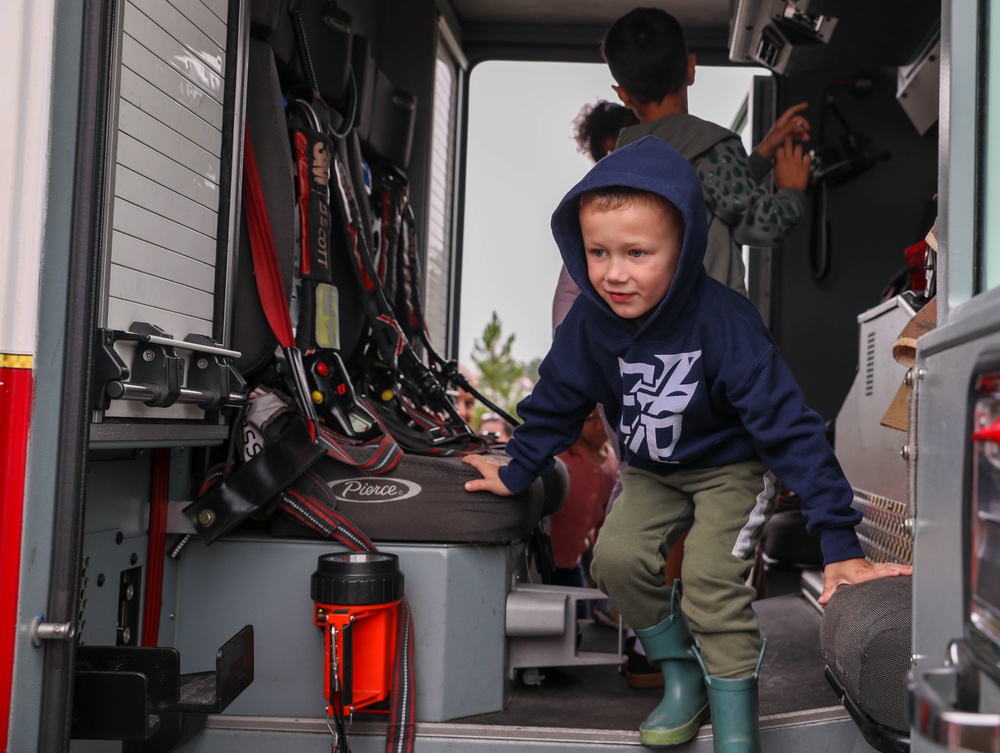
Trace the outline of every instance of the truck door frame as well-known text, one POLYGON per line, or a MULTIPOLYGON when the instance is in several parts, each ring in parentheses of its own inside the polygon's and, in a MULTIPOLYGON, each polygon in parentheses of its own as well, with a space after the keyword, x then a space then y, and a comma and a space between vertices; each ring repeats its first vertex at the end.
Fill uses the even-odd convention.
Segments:
MULTIPOLYGON (((971 552, 964 539, 962 519, 968 503, 964 496, 971 382, 976 363, 985 353, 1000 352, 1000 288, 981 291, 981 262, 986 225, 997 221, 982 205, 987 182, 1000 176, 988 174, 983 158, 987 131, 985 118, 988 91, 986 55, 1000 49, 1000 32, 986 37, 988 4, 977 3, 977 13, 969 13, 968 3, 945 0, 942 5, 941 85, 939 169, 939 238, 938 326, 920 339, 916 367, 917 428, 915 446, 910 446, 910 463, 917 461, 915 490, 917 514, 914 563, 913 670, 915 676, 943 666, 950 641, 962 637, 965 630, 967 560, 971 552)), ((914 726, 911 738, 912 753, 933 753, 944 749, 914 726)))
POLYGON ((89 427, 91 341, 94 333, 96 248, 94 241, 101 220, 103 140, 94 137, 103 132, 108 92, 103 75, 106 67, 108 18, 116 9, 116 2, 52 0, 31 15, 49 26, 37 30, 29 53, 34 64, 44 65, 51 75, 44 90, 49 96, 48 123, 25 121, 22 128, 47 130, 49 149, 44 193, 28 211, 37 211, 42 225, 34 365, 34 393, 26 468, 18 609, 8 743, 10 750, 65 751, 69 746, 75 640, 32 641, 32 625, 38 617, 49 623, 75 625, 79 606, 80 540, 84 510, 83 494, 89 427))

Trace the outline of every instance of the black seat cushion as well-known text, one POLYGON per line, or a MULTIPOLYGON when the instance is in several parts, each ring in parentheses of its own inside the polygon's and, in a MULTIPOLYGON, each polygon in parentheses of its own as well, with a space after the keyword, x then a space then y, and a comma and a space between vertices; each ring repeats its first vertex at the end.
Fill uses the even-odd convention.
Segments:
MULTIPOLYGON (((510 497, 501 497, 485 492, 471 493, 464 490, 464 481, 480 477, 472 467, 463 463, 460 458, 405 455, 396 468, 383 475, 363 475, 346 465, 325 457, 312 467, 302 483, 316 496, 316 479, 328 490, 320 501, 331 506, 372 539, 383 541, 446 543, 503 543, 524 538, 536 528, 543 511, 545 491, 541 480, 537 481, 524 493, 510 497)), ((276 515, 271 518, 271 533, 282 536, 314 536, 318 534, 284 516, 276 515)))
POLYGON ((912 577, 900 576, 879 579, 860 584, 840 587, 825 607, 821 630, 821 650, 824 661, 858 708, 874 722, 897 732, 904 733, 908 730, 904 715, 908 672, 911 662, 912 577))

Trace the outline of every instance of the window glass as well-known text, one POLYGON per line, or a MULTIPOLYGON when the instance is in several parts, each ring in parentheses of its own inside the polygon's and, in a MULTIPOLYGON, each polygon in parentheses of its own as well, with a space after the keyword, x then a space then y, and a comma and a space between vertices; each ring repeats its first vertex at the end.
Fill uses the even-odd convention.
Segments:
MULTIPOLYGON (((515 334, 511 356, 526 364, 544 356, 551 340, 553 298, 562 263, 549 228, 550 216, 561 198, 592 167, 590 158, 578 152, 571 125, 583 106, 602 100, 619 103, 606 64, 583 64, 491 61, 477 65, 470 74, 468 139, 462 250, 461 306, 458 361, 470 365, 473 348, 496 310, 502 325, 503 338, 515 334)), ((699 67, 695 83, 688 92, 690 113, 728 127, 733 123, 753 75, 763 72, 758 67, 699 67)))
POLYGON ((455 125, 458 96, 458 65, 443 46, 439 50, 435 71, 430 178, 426 232, 425 281, 426 286, 425 317, 431 341, 443 352, 449 341, 449 304, 453 287, 453 260, 452 255, 455 158, 455 125))

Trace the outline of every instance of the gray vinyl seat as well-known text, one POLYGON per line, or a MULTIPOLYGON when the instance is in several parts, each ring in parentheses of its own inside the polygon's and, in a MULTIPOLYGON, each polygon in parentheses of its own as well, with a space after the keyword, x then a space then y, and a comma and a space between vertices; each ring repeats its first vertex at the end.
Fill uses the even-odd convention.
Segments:
MULTIPOLYGON (((851 586, 841 586, 825 607, 821 630, 821 651, 826 667, 826 676, 870 745, 883 753, 905 753, 910 747, 908 723, 905 714, 907 694, 907 675, 911 665, 912 645, 912 577, 902 576, 881 579, 851 586)), ((912 529, 907 523, 911 508, 903 503, 856 491, 855 505, 863 510, 864 516, 858 530, 867 558, 874 562, 912 563, 913 547, 912 529)))
MULTIPOLYGON (((504 543, 525 538, 535 530, 542 515, 558 505, 567 481, 537 482, 514 504, 492 495, 465 492, 460 480, 476 476, 460 459, 407 453, 389 475, 396 491, 377 503, 326 490, 367 479, 350 467, 325 456, 301 480, 304 485, 321 478, 322 499, 360 527, 370 539, 438 543, 504 543), (398 487, 406 486, 407 494, 400 494, 398 487)), ((286 294, 291 294, 296 242, 296 205, 294 175, 283 92, 295 86, 302 69, 297 60, 287 0, 254 0, 252 7, 246 114, 286 294)), ((234 301, 233 345, 243 354, 237 366, 251 386, 262 379, 273 362, 276 342, 264 313, 257 288, 246 218, 244 211, 234 301)), ((405 101, 402 93, 368 70, 373 64, 363 41, 354 52, 354 66, 359 80, 375 79, 375 86, 359 85, 356 122, 364 127, 365 143, 361 146, 371 159, 390 160, 402 171, 409 157, 413 125, 394 122, 395 110, 378 100, 405 101)), ((363 348, 368 330, 352 268, 334 251, 331 266, 339 290, 341 351, 346 362, 353 351, 363 348)), ((310 23, 311 53, 320 88, 347 88, 342 76, 330 74, 347 66, 351 56, 350 34, 344 35, 342 22, 335 33, 324 23, 310 23)), ((271 518, 272 533, 278 536, 309 536, 318 534, 296 522, 271 518)), ((304 16, 317 18, 330 10, 319 0, 304 0, 298 4, 304 16)), ((333 90, 320 92, 331 102, 348 95, 333 90)), ((402 112, 412 118, 413 103, 402 112)))
POLYGON ((885 753, 899 753, 909 750, 909 733, 905 713, 907 678, 911 660, 912 577, 901 576, 881 579, 851 586, 841 586, 825 608, 821 629, 821 650, 828 678, 870 745, 885 753))

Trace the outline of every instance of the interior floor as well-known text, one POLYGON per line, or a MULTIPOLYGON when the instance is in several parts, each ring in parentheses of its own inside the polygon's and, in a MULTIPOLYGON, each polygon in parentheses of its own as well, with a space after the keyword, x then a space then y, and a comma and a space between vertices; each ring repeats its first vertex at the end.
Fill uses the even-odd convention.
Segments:
MULTIPOLYGON (((663 695, 660 689, 632 689, 615 665, 539 668, 544 679, 538 685, 527 685, 519 678, 514 681, 510 702, 504 711, 458 719, 455 723, 527 727, 581 727, 609 730, 635 730, 663 695)), ((839 700, 825 678, 820 649, 820 613, 810 600, 798 590, 798 574, 777 572, 769 574, 768 597, 754 603, 762 634, 769 641, 759 681, 759 709, 761 717, 838 706, 839 700)), ((586 621, 582 623, 581 651, 616 652, 618 639, 618 629, 586 621)))

